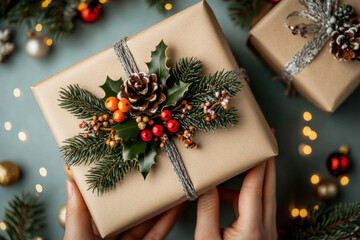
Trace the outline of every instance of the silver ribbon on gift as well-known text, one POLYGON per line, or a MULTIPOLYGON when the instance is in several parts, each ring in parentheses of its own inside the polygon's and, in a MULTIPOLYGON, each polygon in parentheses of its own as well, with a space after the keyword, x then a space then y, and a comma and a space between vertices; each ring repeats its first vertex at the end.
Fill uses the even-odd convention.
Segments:
MULTIPOLYGON (((188 174, 182 159, 174 142, 170 137, 166 142, 166 143, 162 150, 166 152, 166 153, 169 158, 175 173, 178 179, 181 184, 187 198, 191 201, 196 200, 198 196, 195 190, 192 182, 188 174)), ((113 45, 113 49, 119 60, 126 74, 128 75, 139 72, 137 66, 129 48, 126 42, 126 37, 113 45)), ((246 72, 244 68, 239 68, 232 71, 232 72, 239 80, 244 79, 248 81, 248 77, 246 72)))
POLYGON ((322 49, 330 38, 332 33, 329 31, 330 21, 333 11, 337 9, 338 0, 297 0, 305 9, 301 11, 294 11, 287 16, 284 21, 285 27, 289 29, 294 34, 299 34, 304 37, 308 34, 315 34, 313 38, 308 41, 292 58, 288 61, 280 74, 277 78, 281 80, 285 84, 287 94, 291 89, 292 81, 296 75, 304 69, 315 57, 322 49), (295 25, 289 25, 288 22, 289 18, 298 16, 312 21, 312 23, 302 23, 295 25))

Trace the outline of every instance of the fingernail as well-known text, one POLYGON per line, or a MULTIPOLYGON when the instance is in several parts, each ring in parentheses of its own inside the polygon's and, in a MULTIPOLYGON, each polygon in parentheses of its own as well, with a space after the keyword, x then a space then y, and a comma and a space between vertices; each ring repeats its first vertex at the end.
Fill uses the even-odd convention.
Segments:
POLYGON ((66 184, 67 196, 69 200, 73 195, 73 188, 72 183, 68 180, 66 180, 66 184))

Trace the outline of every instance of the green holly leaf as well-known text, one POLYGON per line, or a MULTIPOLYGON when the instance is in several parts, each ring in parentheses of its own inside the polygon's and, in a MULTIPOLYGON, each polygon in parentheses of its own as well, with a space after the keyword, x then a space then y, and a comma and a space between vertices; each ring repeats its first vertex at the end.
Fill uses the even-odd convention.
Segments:
POLYGON ((179 84, 174 84, 173 87, 167 89, 167 99, 165 103, 163 108, 170 106, 175 106, 180 99, 184 96, 185 92, 187 92, 189 87, 192 83, 187 83, 180 81, 179 84))
POLYGON ((145 154, 147 147, 147 143, 140 139, 137 141, 128 141, 123 144, 123 157, 124 161, 130 161, 135 159, 138 160, 145 154))
POLYGON ((122 79, 121 78, 118 80, 112 80, 108 75, 106 81, 103 85, 99 86, 104 90, 105 94, 105 97, 101 99, 105 100, 109 97, 113 97, 112 96, 116 97, 118 93, 119 91, 120 93, 120 88, 123 83, 122 79))
POLYGON ((166 55, 166 50, 168 46, 165 44, 163 40, 161 40, 161 41, 156 47, 155 51, 151 51, 151 61, 147 63, 146 63, 148 67, 149 71, 149 74, 154 73, 156 74, 161 85, 162 84, 165 88, 166 86, 166 82, 169 76, 170 76, 169 69, 170 68, 166 66, 168 58, 166 55))
POLYGON ((138 168, 139 172, 143 175, 144 178, 144 180, 150 171, 152 165, 155 164, 155 158, 157 154, 158 156, 158 150, 157 143, 155 142, 151 143, 148 143, 152 145, 148 146, 147 150, 143 156, 142 154, 138 160, 138 168))
POLYGON ((130 139, 136 139, 140 132, 140 130, 138 126, 138 124, 135 119, 131 119, 127 121, 122 123, 120 123, 111 128, 115 130, 117 134, 117 138, 115 139, 122 139, 126 141, 130 139))

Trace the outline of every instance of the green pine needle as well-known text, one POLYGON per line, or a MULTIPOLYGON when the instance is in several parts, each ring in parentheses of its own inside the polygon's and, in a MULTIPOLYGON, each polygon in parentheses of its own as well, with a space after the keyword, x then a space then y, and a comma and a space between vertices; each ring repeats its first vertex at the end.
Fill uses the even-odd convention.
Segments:
POLYGON ((66 89, 62 88, 60 92, 60 96, 58 100, 60 102, 59 105, 62 108, 68 111, 73 115, 80 119, 92 119, 93 116, 100 116, 104 114, 112 115, 112 113, 106 109, 104 101, 100 100, 94 95, 90 92, 86 90, 79 87, 79 85, 69 85, 66 89))
MULTIPOLYGON (((14 196, 12 200, 9 201, 9 208, 6 208, 4 217, 3 221, 5 222, 6 226, 6 233, 11 240, 35 239, 33 238, 40 236, 45 225, 45 218, 44 213, 45 209, 43 203, 36 196, 29 193, 24 193, 20 196, 14 196)), ((0 239, 5 239, 4 237, 0 237, 0 239)))
POLYGON ((265 3, 266 3, 266 0, 229 0, 230 3, 228 7, 230 19, 236 22, 234 23, 243 27, 245 26, 249 26, 252 20, 259 14, 261 6, 265 3))
POLYGON ((202 68, 203 66, 201 61, 194 57, 190 57, 192 58, 182 58, 176 63, 174 68, 171 69, 171 75, 175 81, 176 84, 178 84, 180 80, 187 83, 196 81, 196 80, 201 78, 202 74, 202 68))

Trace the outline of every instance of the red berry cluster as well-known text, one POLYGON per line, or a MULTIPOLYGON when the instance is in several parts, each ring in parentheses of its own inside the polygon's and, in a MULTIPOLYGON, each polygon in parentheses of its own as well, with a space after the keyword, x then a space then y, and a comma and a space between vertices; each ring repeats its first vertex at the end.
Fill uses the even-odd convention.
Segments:
MULTIPOLYGON (((155 136, 154 140, 158 140, 157 136, 158 137, 162 137, 163 138, 165 134, 164 132, 164 128, 162 125, 158 124, 153 125, 154 121, 153 120, 149 120, 148 117, 138 117, 137 122, 138 120, 139 128, 142 130, 140 135, 143 141, 148 142, 152 140, 154 135, 155 136), (146 125, 146 123, 147 123, 152 126, 152 129, 145 129, 146 125)), ((160 116, 162 120, 166 122, 166 127, 168 131, 172 133, 176 133, 179 129, 180 127, 180 123, 176 120, 171 118, 173 117, 173 116, 170 110, 165 110, 161 112, 160 116)))

